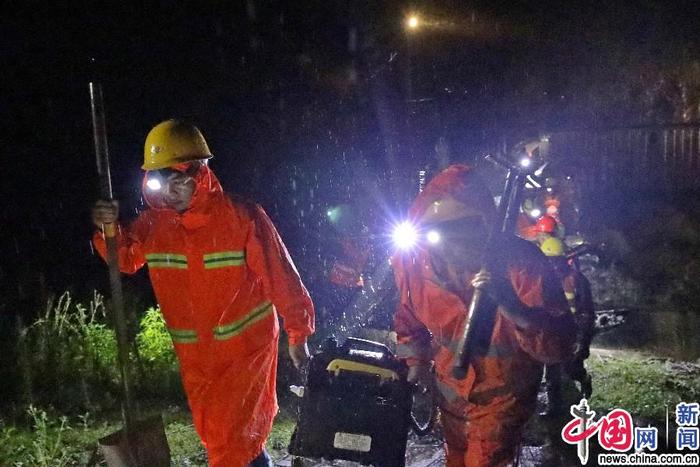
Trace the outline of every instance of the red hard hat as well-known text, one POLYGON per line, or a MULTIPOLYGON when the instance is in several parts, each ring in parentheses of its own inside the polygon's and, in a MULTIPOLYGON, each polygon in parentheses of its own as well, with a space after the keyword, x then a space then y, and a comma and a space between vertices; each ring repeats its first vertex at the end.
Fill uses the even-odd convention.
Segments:
POLYGON ((553 217, 548 215, 543 215, 545 216, 540 217, 535 225, 535 231, 538 232, 553 234, 555 232, 557 225, 556 221, 553 217))

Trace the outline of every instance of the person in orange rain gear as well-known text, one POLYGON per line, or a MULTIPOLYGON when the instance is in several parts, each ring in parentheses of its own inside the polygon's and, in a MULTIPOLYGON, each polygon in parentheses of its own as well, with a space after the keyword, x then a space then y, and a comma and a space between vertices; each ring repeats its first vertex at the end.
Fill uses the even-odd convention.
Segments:
POLYGON ((584 362, 590 354, 590 344, 594 334, 595 314, 590 283, 585 275, 569 264, 566 257, 564 243, 556 237, 550 237, 543 242, 540 247, 543 252, 549 259, 562 285, 571 312, 577 325, 575 358, 563 364, 547 365, 545 373, 547 400, 547 406, 542 415, 554 415, 563 410, 561 396, 561 385, 562 369, 572 379, 580 384, 582 397, 589 398, 592 392, 592 380, 585 367, 584 362))
POLYGON ((529 216, 522 212, 518 214, 516 221, 516 231, 517 235, 526 240, 531 241, 535 241, 537 236, 536 225, 531 222, 529 216))
POLYGON ((559 226, 555 218, 547 214, 540 216, 534 224, 531 224, 528 218, 524 213, 520 213, 517 218, 516 227, 517 234, 522 238, 540 245, 547 239, 554 236, 558 236, 560 231, 559 226))
POLYGON ((447 466, 503 466, 514 460, 524 425, 534 410, 544 364, 564 361, 572 356, 575 326, 560 287, 546 259, 534 245, 515 236, 502 240, 492 253, 493 274, 480 271, 489 227, 495 220, 495 206, 487 188, 469 166, 454 165, 439 173, 416 198, 410 210, 410 216, 420 232, 418 245, 410 250, 397 253, 391 258, 401 299, 393 321, 398 340, 397 354, 409 364, 409 380, 428 387, 434 382, 437 389, 446 448, 447 466), (458 343, 475 286, 486 291, 487 320, 493 323, 492 336, 479 334, 465 380, 455 379, 452 374, 458 343))
POLYGON ((533 240, 539 245, 540 245, 548 239, 558 235, 558 224, 554 217, 547 215, 543 215, 538 219, 533 228, 534 233, 535 235, 533 240))
MULTIPOLYGON (((226 195, 206 160, 212 157, 203 135, 196 127, 180 121, 168 120, 154 127, 146 138, 143 194, 149 206, 128 227, 118 226, 119 264, 124 273, 133 273, 147 264, 151 281, 179 360, 181 374, 196 429, 207 451, 210 465, 214 467, 260 466, 272 465, 264 446, 278 409, 276 397, 276 374, 279 327, 277 313, 283 316, 289 343, 289 353, 296 367, 300 368, 308 357, 306 338, 314 332, 314 310, 312 302, 283 243, 270 219, 259 205, 226 195)), ((116 222, 118 217, 117 203, 100 200, 93 209, 93 222, 99 227, 116 222)), ((105 258, 104 233, 97 231, 92 239, 99 253, 105 258)))
POLYGON ((545 198, 544 202, 545 210, 545 215, 551 217, 556 222, 555 227, 556 229, 554 234, 562 239, 565 235, 566 230, 564 225, 562 221, 560 209, 561 205, 561 201, 557 196, 552 194, 548 194, 545 198))
POLYGON ((362 274, 369 258, 370 252, 368 242, 360 238, 343 237, 336 241, 340 247, 341 251, 340 257, 335 260, 328 275, 329 281, 333 284, 342 288, 353 289, 362 288, 364 285, 362 274))

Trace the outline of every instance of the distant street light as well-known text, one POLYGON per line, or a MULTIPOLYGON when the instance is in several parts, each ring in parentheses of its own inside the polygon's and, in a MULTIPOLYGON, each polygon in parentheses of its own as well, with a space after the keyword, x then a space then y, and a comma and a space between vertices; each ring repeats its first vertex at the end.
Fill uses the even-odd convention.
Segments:
POLYGON ((413 30, 417 29, 420 24, 419 16, 415 15, 410 15, 412 16, 409 16, 406 23, 409 29, 413 29, 413 30))

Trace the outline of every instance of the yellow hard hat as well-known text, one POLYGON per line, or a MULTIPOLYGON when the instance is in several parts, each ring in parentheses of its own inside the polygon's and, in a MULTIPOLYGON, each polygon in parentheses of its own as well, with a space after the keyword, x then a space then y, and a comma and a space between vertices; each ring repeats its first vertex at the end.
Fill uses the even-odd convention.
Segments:
POLYGON ((553 257, 564 256, 565 252, 564 244, 559 238, 553 237, 549 237, 542 243, 540 247, 542 251, 545 255, 549 257, 553 257))
POLYGON ((208 159, 213 157, 205 140, 198 128, 193 125, 177 120, 170 119, 160 123, 153 128, 146 137, 144 152, 144 163, 141 169, 148 170, 156 170, 171 166, 188 161, 208 159))

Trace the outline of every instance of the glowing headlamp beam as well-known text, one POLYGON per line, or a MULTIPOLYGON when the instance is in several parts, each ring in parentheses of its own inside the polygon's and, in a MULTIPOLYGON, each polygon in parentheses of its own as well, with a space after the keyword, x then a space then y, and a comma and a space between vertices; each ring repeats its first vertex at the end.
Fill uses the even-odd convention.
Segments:
POLYGON ((416 245, 418 235, 416 230, 414 226, 408 222, 405 221, 395 227, 393 233, 393 240, 395 245, 400 249, 409 249, 416 245))
POLYGON ((440 233, 436 230, 431 230, 427 233, 426 238, 429 244, 435 245, 439 243, 441 239, 440 233))
POLYGON ((159 191, 162 187, 161 181, 156 178, 149 178, 146 183, 146 186, 152 191, 159 191))

